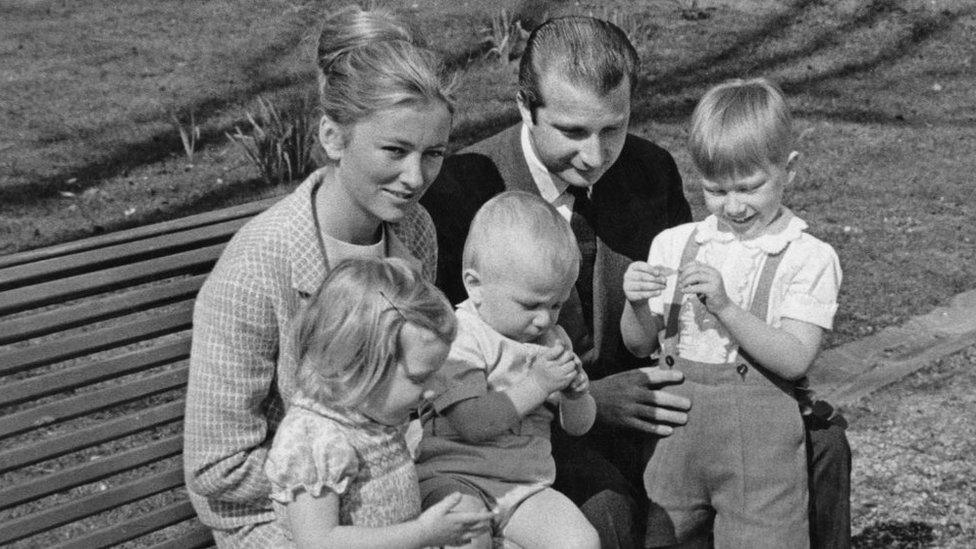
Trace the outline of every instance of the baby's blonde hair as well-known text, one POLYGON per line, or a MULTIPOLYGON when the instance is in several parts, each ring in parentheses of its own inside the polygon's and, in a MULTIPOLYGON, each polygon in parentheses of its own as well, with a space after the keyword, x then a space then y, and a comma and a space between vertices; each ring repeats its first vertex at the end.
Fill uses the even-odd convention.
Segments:
POLYGON ((430 331, 449 346, 456 334, 456 323, 452 308, 440 290, 426 280, 405 260, 372 258, 343 261, 330 272, 320 289, 303 308, 296 323, 297 385, 305 394, 322 403, 341 408, 353 408, 361 404, 369 393, 393 372, 402 352, 399 336, 404 325, 408 323, 430 331))
POLYGON ((751 174, 770 165, 785 165, 793 148, 792 118, 783 93, 776 84, 764 77, 749 80, 737 79, 719 84, 706 92, 693 112, 688 146, 695 165, 706 179, 715 180, 751 174))
POLYGON ((471 223, 469 233, 463 250, 462 269, 473 269, 482 274, 503 269, 512 260, 525 260, 538 261, 568 284, 573 284, 578 276, 580 261, 580 254, 575 237, 568 221, 549 203, 537 195, 522 191, 506 191, 490 199, 479 209, 471 223))

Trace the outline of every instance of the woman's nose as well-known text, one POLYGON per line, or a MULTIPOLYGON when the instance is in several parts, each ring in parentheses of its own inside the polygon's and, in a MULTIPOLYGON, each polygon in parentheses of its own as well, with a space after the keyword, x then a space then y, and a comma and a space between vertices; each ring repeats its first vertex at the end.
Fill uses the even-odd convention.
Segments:
POLYGON ((400 180, 412 190, 416 190, 424 185, 424 176, 423 167, 420 159, 409 158, 404 161, 403 168, 401 172, 400 180))

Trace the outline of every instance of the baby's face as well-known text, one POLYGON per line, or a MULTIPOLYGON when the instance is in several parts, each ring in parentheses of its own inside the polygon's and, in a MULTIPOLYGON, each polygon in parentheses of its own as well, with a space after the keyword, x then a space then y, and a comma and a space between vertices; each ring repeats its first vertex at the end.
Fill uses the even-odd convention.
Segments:
POLYGON ((522 265, 514 268, 500 268, 485 272, 478 287, 472 292, 471 297, 482 319, 497 332, 511 339, 522 342, 533 342, 556 324, 563 304, 569 297, 573 282, 567 282, 562 275, 522 265))
POLYGON ((765 233, 772 222, 777 219, 781 210, 783 191, 793 174, 785 167, 771 165, 745 176, 738 176, 717 180, 702 179, 702 186, 705 204, 710 213, 716 216, 722 226, 734 233, 741 240, 753 239, 765 233))

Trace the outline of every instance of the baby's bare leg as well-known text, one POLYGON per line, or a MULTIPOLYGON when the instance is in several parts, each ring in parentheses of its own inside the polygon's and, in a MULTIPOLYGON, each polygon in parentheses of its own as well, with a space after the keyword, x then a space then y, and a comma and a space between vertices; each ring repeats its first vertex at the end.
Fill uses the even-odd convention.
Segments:
POLYGON ((512 515, 503 532, 504 537, 513 541, 525 549, 544 549, 556 547, 571 549, 599 549, 600 543, 597 532, 580 511, 567 497, 551 488, 547 488, 531 496, 519 505, 512 515))

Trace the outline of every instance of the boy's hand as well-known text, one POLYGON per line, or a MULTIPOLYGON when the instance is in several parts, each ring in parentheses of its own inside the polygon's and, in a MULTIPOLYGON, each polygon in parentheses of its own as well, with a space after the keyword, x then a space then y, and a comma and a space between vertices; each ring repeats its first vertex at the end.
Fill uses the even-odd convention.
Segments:
POLYGON ((535 356, 530 366, 529 374, 542 389, 548 394, 564 389, 572 383, 577 376, 579 359, 573 352, 564 346, 560 341, 553 346, 545 349, 535 356))
POLYGON ((589 380, 587 375, 584 370, 583 372, 581 360, 577 357, 575 362, 576 366, 576 375, 570 384, 561 391, 568 399, 577 399, 588 393, 589 385, 589 380))
POLYGON ((631 303, 642 304, 651 298, 659 296, 665 289, 668 276, 675 274, 675 270, 662 266, 653 266, 645 262, 632 262, 624 274, 623 287, 625 296, 631 303))
POLYGON ((716 315, 732 303, 725 290, 722 276, 718 270, 708 265, 695 261, 683 266, 678 276, 678 287, 683 294, 696 294, 705 306, 709 312, 716 315))
POLYGON ((426 535, 428 545, 439 546, 449 545, 453 546, 466 544, 476 537, 490 530, 493 514, 489 511, 455 511, 454 509, 461 500, 461 494, 455 492, 449 495, 423 512, 417 519, 422 526, 426 535))

